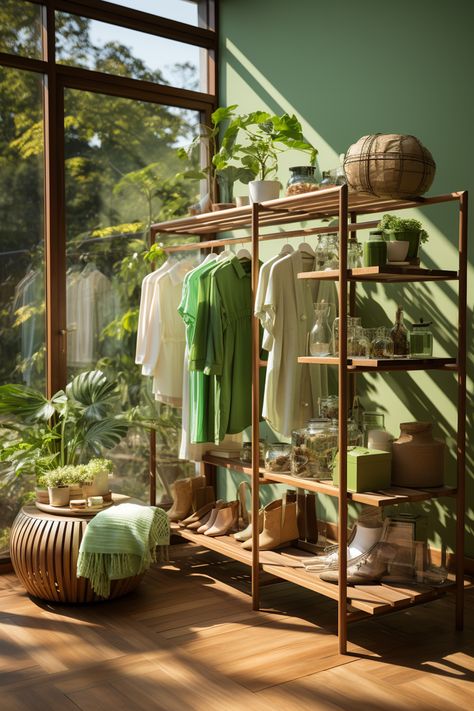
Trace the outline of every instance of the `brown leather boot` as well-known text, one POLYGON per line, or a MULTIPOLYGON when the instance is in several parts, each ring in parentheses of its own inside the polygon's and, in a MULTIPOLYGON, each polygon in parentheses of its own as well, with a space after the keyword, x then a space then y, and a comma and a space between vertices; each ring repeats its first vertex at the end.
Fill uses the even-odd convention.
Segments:
MULTIPOLYGON (((287 503, 285 506, 281 500, 277 500, 267 505, 263 510, 263 529, 259 536, 259 550, 273 550, 298 538, 298 529, 296 521, 296 502, 287 503)), ((243 543, 242 548, 248 550, 252 550, 252 538, 243 543)))
POLYGON ((187 517, 191 511, 192 505, 192 486, 190 478, 187 478, 175 481, 171 488, 173 497, 173 504, 171 508, 167 513, 168 517, 170 521, 176 521, 181 520, 187 517))

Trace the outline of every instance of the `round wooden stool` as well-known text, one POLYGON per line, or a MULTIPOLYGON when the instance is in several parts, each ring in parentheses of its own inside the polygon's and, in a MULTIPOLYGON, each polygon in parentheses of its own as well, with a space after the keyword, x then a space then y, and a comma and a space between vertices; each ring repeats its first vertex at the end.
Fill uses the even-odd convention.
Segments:
MULTIPOLYGON (((77 578, 77 562, 80 544, 90 517, 60 515, 43 512, 32 506, 22 507, 12 526, 10 546, 12 564, 16 574, 28 592, 35 597, 50 601, 73 603, 86 603, 105 600, 95 594, 86 578, 77 578)), ((143 577, 142 575, 111 581, 111 590, 108 599, 120 597, 135 589, 143 577)))

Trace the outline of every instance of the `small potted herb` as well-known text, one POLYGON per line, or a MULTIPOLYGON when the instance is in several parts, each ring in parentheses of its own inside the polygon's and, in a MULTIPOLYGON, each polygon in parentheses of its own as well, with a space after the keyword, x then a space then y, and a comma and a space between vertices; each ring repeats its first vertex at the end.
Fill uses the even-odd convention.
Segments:
POLYGON ((69 503, 69 486, 67 482, 67 471, 65 471, 66 467, 61 467, 47 472, 44 476, 44 481, 48 489, 49 497, 49 503, 51 506, 58 507, 67 506, 69 503))
POLYGON ((103 496, 109 494, 109 477, 113 470, 113 463, 111 460, 103 458, 95 458, 90 460, 88 464, 84 466, 85 474, 87 478, 83 488, 84 496, 88 497, 93 496, 103 496))
POLYGON ((409 259, 417 259, 419 250, 420 243, 425 243, 428 239, 428 234, 423 228, 422 224, 419 220, 412 218, 400 218, 394 215, 388 214, 384 214, 378 226, 385 234, 389 240, 406 241, 409 243, 407 257, 409 259))

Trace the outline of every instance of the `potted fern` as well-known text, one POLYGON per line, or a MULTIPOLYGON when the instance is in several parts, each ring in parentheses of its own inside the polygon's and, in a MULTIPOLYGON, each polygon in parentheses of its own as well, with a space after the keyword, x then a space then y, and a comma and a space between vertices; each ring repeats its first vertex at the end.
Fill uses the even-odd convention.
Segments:
POLYGON ((380 221, 378 226, 384 233, 389 240, 404 241, 408 242, 408 246, 407 259, 418 259, 420 244, 425 243, 428 239, 428 234, 423 228, 422 224, 419 220, 412 218, 401 218, 397 216, 389 214, 385 214, 380 221))

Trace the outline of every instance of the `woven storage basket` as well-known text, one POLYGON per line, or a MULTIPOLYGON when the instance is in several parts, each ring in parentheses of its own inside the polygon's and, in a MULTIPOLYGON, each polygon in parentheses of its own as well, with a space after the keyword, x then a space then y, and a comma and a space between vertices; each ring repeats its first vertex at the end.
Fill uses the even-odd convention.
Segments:
POLYGON ((436 165, 431 154, 416 137, 408 135, 390 134, 376 134, 362 137, 348 149, 344 161, 344 169, 349 187, 355 191, 374 195, 384 198, 409 198, 422 195, 430 188, 435 175, 436 165))

